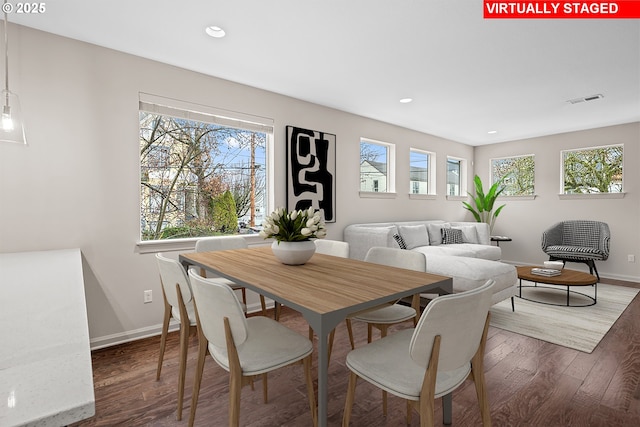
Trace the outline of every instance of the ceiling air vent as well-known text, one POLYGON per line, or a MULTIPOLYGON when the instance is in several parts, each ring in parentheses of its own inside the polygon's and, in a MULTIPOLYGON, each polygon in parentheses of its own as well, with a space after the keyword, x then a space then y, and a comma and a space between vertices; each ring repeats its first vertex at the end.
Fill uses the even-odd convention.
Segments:
POLYGON ((567 101, 571 104, 576 104, 584 102, 592 101, 604 98, 602 94, 595 94, 597 95, 592 95, 590 96, 572 99, 567 101))

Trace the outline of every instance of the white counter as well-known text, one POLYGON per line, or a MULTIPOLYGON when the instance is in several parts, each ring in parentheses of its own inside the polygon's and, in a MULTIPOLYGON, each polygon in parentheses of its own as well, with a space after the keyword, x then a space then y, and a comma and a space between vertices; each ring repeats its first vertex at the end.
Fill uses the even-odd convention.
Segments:
POLYGON ((80 249, 0 254, 0 426, 63 426, 93 416, 95 412, 95 402, 81 256, 80 249))

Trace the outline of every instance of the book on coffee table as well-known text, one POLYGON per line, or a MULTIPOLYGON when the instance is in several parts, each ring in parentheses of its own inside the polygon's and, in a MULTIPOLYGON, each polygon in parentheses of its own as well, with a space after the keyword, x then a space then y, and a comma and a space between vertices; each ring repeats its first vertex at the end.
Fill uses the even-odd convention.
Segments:
POLYGON ((532 274, 548 277, 560 275, 561 271, 560 270, 543 268, 532 268, 531 271, 532 274))

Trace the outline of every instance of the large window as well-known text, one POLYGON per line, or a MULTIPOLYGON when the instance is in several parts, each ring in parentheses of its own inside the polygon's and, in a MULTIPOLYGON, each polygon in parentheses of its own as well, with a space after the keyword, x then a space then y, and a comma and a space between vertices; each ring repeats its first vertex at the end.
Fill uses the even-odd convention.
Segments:
POLYGON ((447 157, 447 187, 446 185, 447 196, 463 196, 466 192, 466 163, 464 159, 452 157, 447 157))
POLYGON ((562 192, 566 194, 623 193, 623 144, 582 149, 562 151, 562 169, 563 175, 562 192))
POLYGON ((435 194, 435 154, 427 151, 412 148, 410 151, 410 194, 422 194, 426 195, 431 194, 435 194))
POLYGON ((504 189, 501 195, 506 196, 517 196, 534 195, 535 175, 535 160, 534 155, 517 156, 491 159, 491 184, 495 183, 502 179, 502 185, 504 189))
POLYGON ((379 192, 383 193, 395 191, 394 170, 395 157, 394 146, 390 144, 366 139, 362 139, 360 145, 360 191, 367 192, 379 192))
POLYGON ((255 232, 268 211, 267 200, 267 148, 272 137, 272 128, 267 119, 252 121, 203 106, 195 106, 151 96, 145 97, 141 94, 139 119, 140 169, 140 210, 141 240, 155 240, 255 232))

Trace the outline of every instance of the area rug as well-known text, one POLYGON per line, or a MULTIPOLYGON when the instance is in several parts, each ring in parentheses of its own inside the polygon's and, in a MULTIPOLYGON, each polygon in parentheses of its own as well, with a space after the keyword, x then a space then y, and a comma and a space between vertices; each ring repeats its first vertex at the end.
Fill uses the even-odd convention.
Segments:
MULTIPOLYGON (((515 297, 515 312, 512 312, 510 299, 500 302, 491 308, 491 325, 495 327, 588 353, 592 352, 640 290, 632 288, 603 284, 597 284, 597 304, 585 307, 576 307, 556 306, 534 302, 515 297)), ((551 289, 528 287, 523 287, 523 297, 539 301, 553 302, 561 304, 566 304, 566 287, 551 289)), ((581 295, 572 293, 570 304, 588 304, 589 300, 581 295)), ((585 294, 593 296, 593 286, 572 288, 585 294)), ((523 285, 529 283, 523 280, 523 285)))

